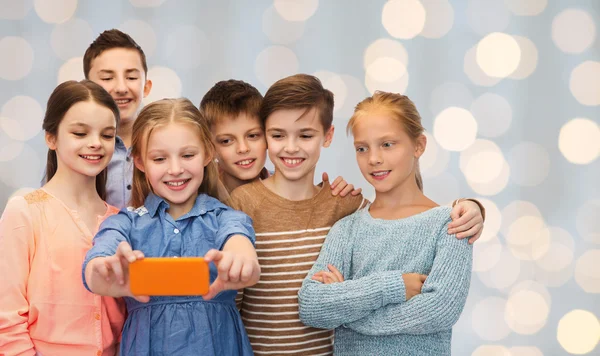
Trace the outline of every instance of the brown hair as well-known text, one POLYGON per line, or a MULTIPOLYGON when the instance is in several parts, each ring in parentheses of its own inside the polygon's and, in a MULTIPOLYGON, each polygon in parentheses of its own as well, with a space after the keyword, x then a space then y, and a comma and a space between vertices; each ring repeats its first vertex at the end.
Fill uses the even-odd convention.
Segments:
POLYGON ((83 67, 85 78, 88 79, 93 60, 105 51, 116 48, 134 49, 139 53, 145 75, 148 71, 146 57, 142 49, 128 34, 116 29, 111 29, 103 32, 90 44, 85 53, 83 59, 83 67))
POLYGON ((259 114, 263 125, 269 115, 278 110, 301 109, 306 109, 305 113, 315 107, 319 118, 323 126, 325 132, 332 126, 333 118, 334 96, 332 92, 324 88, 320 80, 315 76, 304 74, 298 74, 281 79, 276 82, 269 88, 264 97, 259 114))
POLYGON ((204 96, 201 101, 199 107, 210 128, 223 117, 229 116, 235 117, 243 113, 252 117, 259 117, 259 112, 263 97, 259 91, 252 85, 243 81, 237 80, 218 81, 204 96))
MULTIPOLYGON (((423 134, 424 130, 421 121, 421 117, 415 105, 407 96, 399 94, 380 91, 376 91, 371 97, 368 97, 356 105, 354 113, 350 119, 347 126, 347 133, 351 132, 358 118, 374 112, 384 112, 402 124, 405 131, 414 142, 423 134)), ((418 188, 423 192, 423 183, 418 161, 417 159, 415 170, 415 176, 418 188)))
MULTIPOLYGON (((75 81, 67 81, 57 86, 49 97, 42 127, 45 132, 57 138, 59 126, 68 110, 74 105, 80 102, 92 101, 111 110, 115 118, 117 128, 120 120, 119 110, 111 96, 99 85, 89 80, 83 80, 79 82, 75 81)), ((45 181, 48 182, 56 173, 58 166, 57 154, 54 150, 49 149, 47 155, 46 174, 45 181)), ((106 197, 106 184, 107 172, 106 168, 96 176, 96 188, 98 193, 104 201, 106 197)))
MULTIPOLYGON (((142 149, 148 150, 147 146, 150 136, 155 129, 175 122, 189 125, 196 129, 207 156, 212 157, 215 151, 209 129, 198 108, 186 98, 178 99, 165 99, 157 101, 145 106, 134 123, 132 131, 132 155, 137 159, 143 159, 145 155, 142 149)), ((135 207, 142 206, 148 194, 153 191, 143 171, 134 166, 132 189, 131 205, 135 207)), ((218 192, 218 184, 219 178, 216 164, 212 159, 204 169, 204 178, 197 193, 204 193, 216 198, 221 198, 218 192)))

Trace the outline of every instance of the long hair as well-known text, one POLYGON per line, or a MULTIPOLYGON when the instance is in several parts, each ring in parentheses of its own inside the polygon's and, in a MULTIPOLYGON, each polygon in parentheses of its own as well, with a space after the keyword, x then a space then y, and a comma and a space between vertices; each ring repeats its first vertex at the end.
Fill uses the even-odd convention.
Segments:
MULTIPOLYGON (((165 99, 154 102, 146 106, 140 113, 134 123, 132 131, 132 156, 136 159, 144 160, 148 146, 150 136, 155 129, 166 126, 170 123, 176 123, 185 124, 196 130, 206 155, 213 158, 215 150, 207 124, 199 110, 188 99, 180 98, 178 99, 165 99)), ((134 166, 132 189, 131 205, 135 207, 142 206, 148 194, 153 190, 144 172, 134 166)), ((197 193, 204 193, 218 199, 223 198, 219 194, 218 187, 219 177, 216 163, 211 159, 204 169, 204 177, 197 193)))
MULTIPOLYGON (((373 96, 366 98, 356 105, 353 115, 349 121, 347 127, 347 133, 351 132, 358 118, 374 111, 383 111, 391 115, 391 117, 401 123, 408 136, 414 141, 423 134, 424 130, 421 121, 421 117, 415 105, 407 96, 399 94, 380 91, 376 91, 373 96)), ((423 183, 418 159, 415 164, 415 177, 418 188, 423 192, 423 183)))
MULTIPOLYGON (((83 80, 79 82, 75 81, 67 81, 57 86, 48 99, 46 111, 42 126, 43 130, 56 138, 58 134, 58 129, 65 115, 71 107, 80 102, 92 101, 111 110, 115 118, 117 126, 120 120, 120 116, 118 107, 109 93, 104 90, 101 86, 89 80, 83 80)), ((49 149, 47 154, 46 173, 45 181, 48 182, 56 173, 58 167, 58 163, 56 151, 49 149)), ((96 189, 101 198, 105 201, 106 195, 106 186, 107 172, 106 168, 96 176, 96 189)))

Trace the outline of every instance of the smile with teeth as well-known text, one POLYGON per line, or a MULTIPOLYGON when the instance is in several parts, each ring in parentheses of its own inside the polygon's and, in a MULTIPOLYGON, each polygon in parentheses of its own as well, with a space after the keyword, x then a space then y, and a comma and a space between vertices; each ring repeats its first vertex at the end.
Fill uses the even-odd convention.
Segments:
POLYGON ((383 179, 388 176, 391 171, 389 170, 385 170, 387 171, 380 171, 372 172, 371 175, 376 179, 383 179))
POLYGON ((245 160, 239 161, 235 163, 236 165, 245 166, 246 166, 254 162, 256 160, 254 159, 247 159, 245 160))
POLYGON ((114 99, 115 103, 118 105, 123 105, 127 104, 131 101, 133 100, 131 99, 114 99))
POLYGON ((174 181, 170 181, 164 182, 166 185, 176 187, 182 186, 184 184, 190 181, 192 179, 185 179, 187 180, 174 181))
POLYGON ((99 160, 104 156, 100 155, 81 155, 79 156, 87 160, 99 160))
POLYGON ((296 166, 302 163, 305 160, 302 158, 281 158, 286 165, 289 166, 296 166))

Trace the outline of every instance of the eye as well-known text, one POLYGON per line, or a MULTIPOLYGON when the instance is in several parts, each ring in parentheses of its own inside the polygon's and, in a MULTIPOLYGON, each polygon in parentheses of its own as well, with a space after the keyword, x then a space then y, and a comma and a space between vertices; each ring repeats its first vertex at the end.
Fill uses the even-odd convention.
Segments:
POLYGON ((232 140, 230 139, 222 139, 224 140, 220 140, 219 143, 222 145, 228 145, 232 143, 232 140))
POLYGON ((314 137, 315 136, 309 135, 301 135, 300 137, 303 139, 310 139, 314 137))
POLYGON ((110 135, 106 134, 107 135, 103 135, 104 138, 110 140, 114 138, 114 135, 110 135))
POLYGON ((366 152, 367 150, 367 148, 365 147, 360 146, 362 147, 356 147, 356 152, 361 153, 366 152))
POLYGON ((156 157, 158 158, 153 158, 152 160, 153 162, 160 163, 164 161, 166 159, 162 157, 156 157))
POLYGON ((114 78, 109 78, 111 77, 107 78, 100 78, 101 81, 109 81, 113 79, 114 78))
POLYGON ((395 144, 392 142, 384 142, 382 145, 382 147, 387 148, 389 148, 393 146, 395 144))
POLYGON ((139 78, 135 77, 127 77, 128 80, 136 80, 139 78))
POLYGON ((196 155, 194 154, 186 154, 182 156, 184 157, 182 158, 190 159, 194 157, 196 155))
POLYGON ((75 132, 72 134, 78 137, 82 137, 86 136, 86 133, 75 132))
POLYGON ((270 136, 274 139, 279 139, 283 138, 283 135, 279 134, 273 134, 270 136))
POLYGON ((262 135, 259 133, 250 133, 248 136, 249 139, 257 139, 261 137, 262 135))

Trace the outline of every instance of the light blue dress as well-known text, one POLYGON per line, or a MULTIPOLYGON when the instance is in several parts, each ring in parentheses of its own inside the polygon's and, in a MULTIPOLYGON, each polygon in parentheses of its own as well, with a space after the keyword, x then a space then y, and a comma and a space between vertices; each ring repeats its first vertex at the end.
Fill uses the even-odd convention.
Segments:
MULTIPOLYGON (((239 313, 235 305, 236 290, 222 292, 209 302, 199 296, 181 297, 151 297, 150 303, 141 303, 132 298, 126 297, 128 316, 123 331, 121 347, 121 355, 133 356, 142 355, 169 356, 208 355, 253 355, 252 350, 239 313)), ((92 258, 114 255, 119 242, 127 241, 133 249, 142 251, 146 257, 181 257, 204 256, 208 250, 213 248, 221 250, 230 236, 240 234, 248 237, 254 245, 255 235, 251 219, 244 213, 234 210, 208 195, 200 194, 190 212, 175 220, 167 213, 168 202, 151 193, 146 199, 143 207, 125 210, 106 219, 101 226, 93 241, 94 247, 87 253, 83 266, 83 271, 92 258)), ((214 281, 217 276, 216 265, 210 264, 210 281, 214 281)), ((84 278, 84 285, 88 288, 84 278)))

